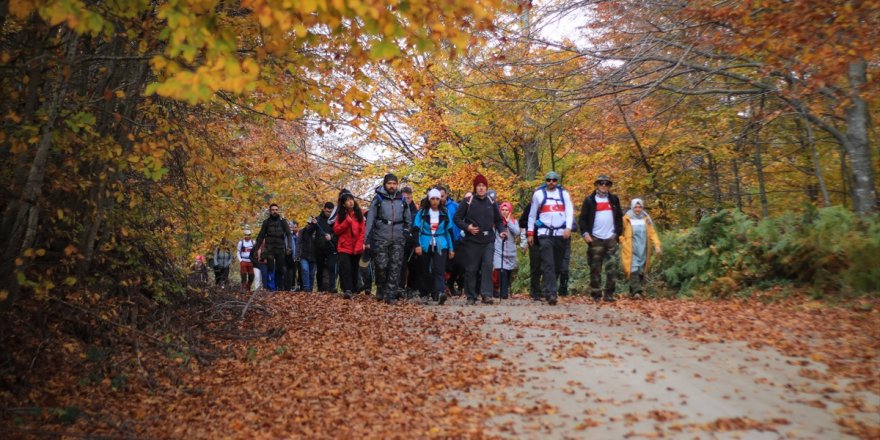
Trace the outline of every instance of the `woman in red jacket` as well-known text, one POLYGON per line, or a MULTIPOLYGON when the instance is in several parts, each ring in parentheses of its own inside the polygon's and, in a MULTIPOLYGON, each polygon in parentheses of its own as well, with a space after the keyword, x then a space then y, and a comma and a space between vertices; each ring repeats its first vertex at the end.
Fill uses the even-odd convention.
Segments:
POLYGON ((343 291, 345 299, 351 299, 353 291, 357 290, 359 261, 364 249, 365 219, 361 210, 354 198, 353 194, 344 189, 340 194, 338 201, 338 211, 333 226, 333 232, 338 238, 337 247, 340 284, 343 291))

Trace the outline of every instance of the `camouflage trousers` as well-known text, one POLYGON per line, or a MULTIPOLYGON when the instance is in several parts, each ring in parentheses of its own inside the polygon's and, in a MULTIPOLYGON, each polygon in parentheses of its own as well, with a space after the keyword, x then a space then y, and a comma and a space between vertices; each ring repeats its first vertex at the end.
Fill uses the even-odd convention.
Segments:
POLYGON ((374 263, 377 292, 377 296, 388 301, 393 301, 397 299, 399 295, 399 282, 404 263, 404 241, 392 241, 390 242, 378 242, 373 250, 374 254, 373 263, 374 263))
POLYGON ((605 276, 605 282, 604 295, 607 297, 613 296, 616 288, 616 280, 618 276, 618 267, 619 265, 617 236, 607 239, 600 239, 593 237, 588 249, 591 294, 594 298, 602 296, 603 292, 601 287, 602 275, 604 271, 605 276))

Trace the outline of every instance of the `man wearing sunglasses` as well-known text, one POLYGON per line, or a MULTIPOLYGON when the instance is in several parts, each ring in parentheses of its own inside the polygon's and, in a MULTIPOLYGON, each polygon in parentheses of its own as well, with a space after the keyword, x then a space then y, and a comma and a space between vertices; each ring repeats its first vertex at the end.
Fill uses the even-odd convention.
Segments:
POLYGON ((607 175, 601 175, 595 180, 596 190, 584 200, 578 222, 583 239, 588 245, 588 255, 590 271, 590 278, 591 296, 596 301, 603 299, 609 302, 614 301, 617 273, 617 265, 618 239, 623 229, 621 204, 618 197, 610 193, 610 189, 613 183, 607 175), (604 295, 601 286, 602 271, 606 275, 604 295))
POLYGON ((555 305, 557 301, 558 287, 557 279, 563 270, 563 264, 566 242, 570 237, 574 211, 569 193, 557 184, 561 177, 554 171, 550 171, 545 177, 546 183, 534 192, 528 219, 527 239, 530 247, 537 246, 540 251, 540 258, 543 284, 542 289, 543 296, 550 305, 555 305))

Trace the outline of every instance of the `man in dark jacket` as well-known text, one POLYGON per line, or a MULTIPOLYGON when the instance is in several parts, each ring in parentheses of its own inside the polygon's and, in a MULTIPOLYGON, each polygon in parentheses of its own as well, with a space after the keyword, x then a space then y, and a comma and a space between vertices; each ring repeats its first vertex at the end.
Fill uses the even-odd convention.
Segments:
POLYGON ((374 264, 378 300, 384 300, 390 304, 395 302, 400 295, 402 290, 399 286, 401 275, 405 262, 404 250, 405 244, 411 233, 412 215, 409 207, 398 190, 398 178, 393 174, 389 173, 384 176, 382 186, 376 189, 376 194, 372 201, 368 210, 365 233, 365 252, 370 251, 373 255, 372 260, 374 264))
MULTIPOLYGON (((404 250, 404 254, 406 261, 404 268, 401 275, 401 281, 400 286, 405 289, 406 297, 414 297, 416 292, 420 289, 419 258, 415 255, 414 250, 417 245, 418 235, 416 231, 412 231, 406 243, 404 250)), ((410 215, 415 216, 419 209, 414 201, 412 188, 407 186, 401 189, 401 193, 405 201, 409 207, 410 215)))
POLYGON ((492 280, 495 234, 498 233, 503 239, 507 237, 507 227, 496 202, 487 196, 488 188, 488 181, 485 176, 478 174, 473 181, 473 194, 462 202, 455 214, 453 221, 462 230, 467 233, 462 240, 467 257, 464 258, 466 291, 469 305, 475 304, 478 288, 484 304, 493 304, 493 285, 492 280), (477 272, 481 272, 479 287, 477 281, 477 272))
POLYGON ((326 202, 323 207, 322 211, 317 218, 316 226, 317 230, 315 235, 314 246, 315 259, 317 266, 316 276, 318 289, 319 292, 336 292, 337 263, 338 258, 337 249, 337 238, 334 233, 332 225, 330 222, 330 217, 333 212, 334 206, 333 202, 326 202))
POLYGON ((312 292, 315 283, 316 267, 314 248, 314 243, 315 237, 318 233, 316 224, 317 220, 313 217, 309 217, 306 226, 299 232, 300 262, 299 260, 301 275, 300 281, 302 291, 308 292, 312 292))
POLYGON ((281 217, 278 205, 273 202, 269 207, 269 217, 263 222, 257 237, 255 247, 252 251, 252 254, 260 255, 267 260, 268 275, 274 276, 274 285, 276 289, 282 289, 284 285, 285 257, 290 250, 288 246, 290 239, 290 230, 286 220, 281 217))
POLYGON ((578 222, 583 239, 588 245, 588 256, 590 271, 590 283, 592 299, 599 301, 603 296, 601 285, 601 280, 603 268, 606 276, 604 294, 604 301, 614 301, 614 294, 618 272, 618 240, 623 228, 623 215, 618 196, 609 193, 613 183, 607 175, 600 175, 595 181, 596 189, 593 193, 586 197, 583 203, 578 222))

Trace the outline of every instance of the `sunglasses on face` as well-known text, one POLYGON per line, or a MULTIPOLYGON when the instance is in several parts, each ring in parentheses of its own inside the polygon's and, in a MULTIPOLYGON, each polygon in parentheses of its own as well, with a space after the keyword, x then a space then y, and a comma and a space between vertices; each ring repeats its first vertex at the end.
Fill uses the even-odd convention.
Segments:
POLYGON ((556 182, 559 180, 555 178, 549 178, 545 180, 548 182, 556 182))
POLYGON ((607 181, 601 181, 597 183, 597 184, 601 186, 605 186, 609 187, 613 184, 611 182, 607 181))

